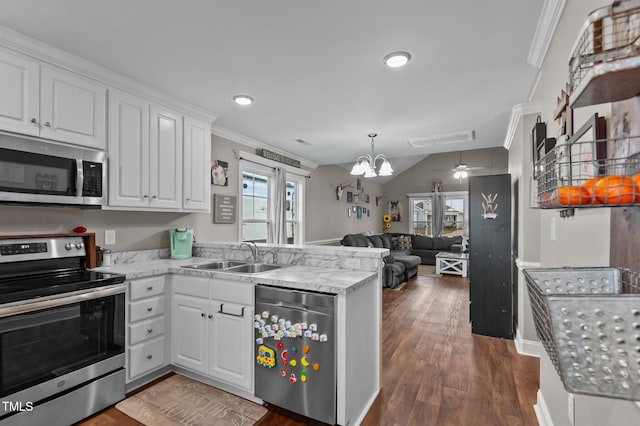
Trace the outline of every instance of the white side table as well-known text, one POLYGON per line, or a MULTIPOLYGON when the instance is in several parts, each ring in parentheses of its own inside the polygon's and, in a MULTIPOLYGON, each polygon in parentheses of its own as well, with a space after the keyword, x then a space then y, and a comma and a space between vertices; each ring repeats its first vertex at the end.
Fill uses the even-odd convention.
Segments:
POLYGON ((468 263, 468 253, 459 253, 441 252, 436 254, 436 273, 441 274, 445 273, 450 274, 459 275, 463 277, 467 277, 468 263))

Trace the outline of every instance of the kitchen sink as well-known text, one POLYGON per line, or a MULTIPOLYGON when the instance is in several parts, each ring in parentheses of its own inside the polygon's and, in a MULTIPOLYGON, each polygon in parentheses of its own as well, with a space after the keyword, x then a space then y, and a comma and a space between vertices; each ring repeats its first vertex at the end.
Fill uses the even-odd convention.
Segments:
POLYGON ((282 265, 278 265, 261 263, 255 263, 253 264, 246 264, 228 268, 224 272, 242 273, 246 273, 250 274, 264 272, 276 269, 282 268, 282 265))
POLYGON ((223 270, 232 267, 247 265, 247 262, 242 261, 226 260, 217 261, 203 264, 194 264, 182 266, 182 268, 196 269, 203 270, 223 270))

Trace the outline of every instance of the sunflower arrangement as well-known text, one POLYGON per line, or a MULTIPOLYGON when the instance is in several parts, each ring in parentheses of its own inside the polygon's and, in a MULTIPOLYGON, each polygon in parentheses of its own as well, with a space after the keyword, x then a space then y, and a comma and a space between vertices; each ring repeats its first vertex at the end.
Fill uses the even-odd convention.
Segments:
POLYGON ((392 226, 390 222, 391 222, 391 217, 389 214, 385 214, 382 219, 382 228, 383 232, 387 232, 391 227, 392 226))

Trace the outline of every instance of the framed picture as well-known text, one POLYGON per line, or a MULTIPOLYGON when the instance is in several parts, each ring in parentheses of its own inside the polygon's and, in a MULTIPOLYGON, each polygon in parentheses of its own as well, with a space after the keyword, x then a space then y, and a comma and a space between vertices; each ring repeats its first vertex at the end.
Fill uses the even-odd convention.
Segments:
POLYGON ((365 194, 364 196, 364 200, 366 204, 369 204, 370 200, 370 198, 368 194, 365 194))
POLYGON ((539 115, 532 131, 532 149, 533 171, 534 179, 537 179, 538 175, 538 169, 537 164, 540 159, 544 156, 544 141, 546 137, 546 123, 542 122, 539 115))
POLYGON ((393 222, 399 222, 401 221, 401 217, 402 205, 399 201, 389 201, 388 204, 388 214, 390 215, 392 223, 393 222))
POLYGON ((362 189, 362 186, 360 178, 357 178, 356 183, 356 190, 359 191, 362 189))
POLYGON ((606 119, 600 116, 596 113, 583 125, 574 134, 567 143, 568 145, 571 180, 571 185, 579 185, 586 179, 606 174, 605 166, 606 156, 606 119))
POLYGON ((217 160, 212 160, 211 173, 211 184, 215 185, 224 186, 228 186, 228 162, 217 160))
POLYGON ((363 210, 363 214, 366 214, 367 213, 367 209, 368 208, 364 207, 361 209, 363 210))
POLYGON ((351 208, 349 208, 347 209, 348 215, 348 217, 351 217, 352 213, 352 212, 351 208))
POLYGON ((353 192, 348 191, 347 194, 347 203, 353 203, 353 192))
POLYGON ((357 206, 356 209, 357 219, 362 219, 362 208, 361 206, 357 206))
POLYGON ((354 193, 354 203, 358 204, 360 201, 360 195, 356 193, 355 195, 354 193))

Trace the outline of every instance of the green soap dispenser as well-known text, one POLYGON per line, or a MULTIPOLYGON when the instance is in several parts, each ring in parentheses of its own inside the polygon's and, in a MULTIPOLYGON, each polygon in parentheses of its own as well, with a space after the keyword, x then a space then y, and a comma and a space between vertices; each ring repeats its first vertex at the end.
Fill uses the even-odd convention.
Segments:
POLYGON ((193 229, 189 228, 173 228, 169 230, 170 234, 171 258, 174 259, 185 259, 192 257, 193 229))

